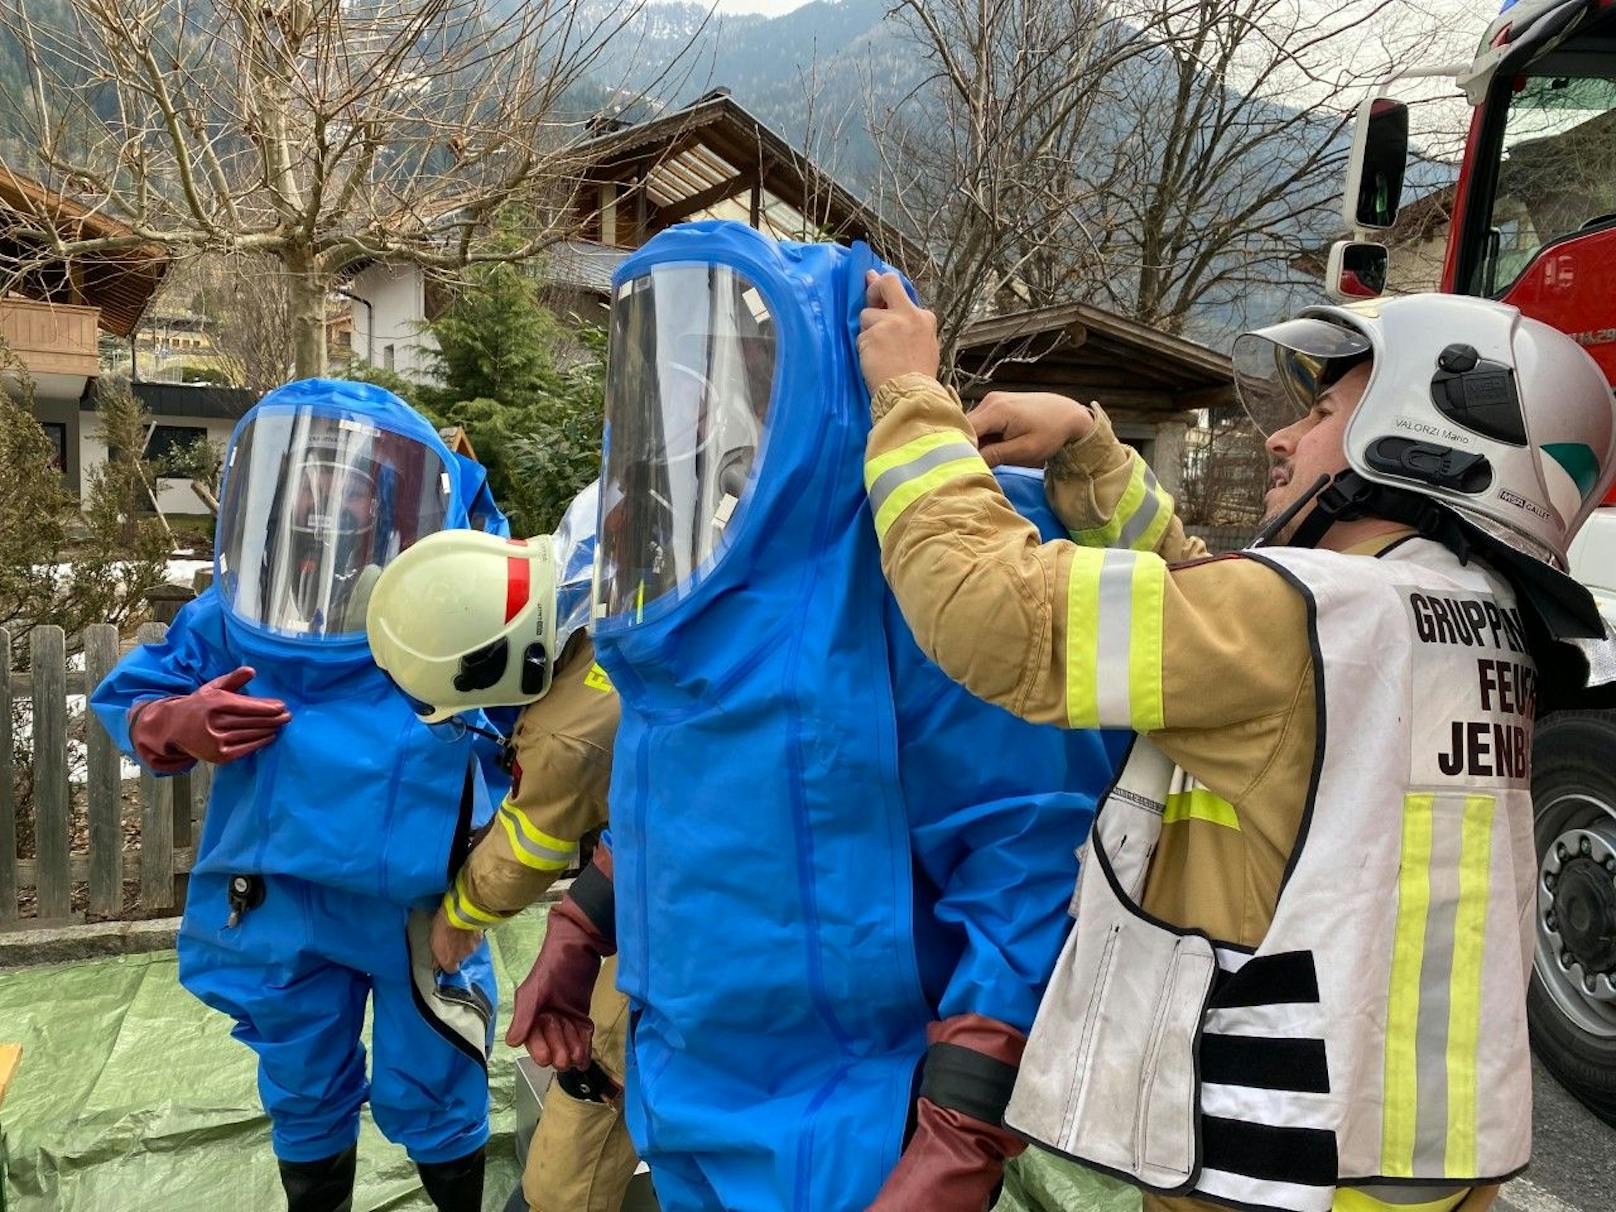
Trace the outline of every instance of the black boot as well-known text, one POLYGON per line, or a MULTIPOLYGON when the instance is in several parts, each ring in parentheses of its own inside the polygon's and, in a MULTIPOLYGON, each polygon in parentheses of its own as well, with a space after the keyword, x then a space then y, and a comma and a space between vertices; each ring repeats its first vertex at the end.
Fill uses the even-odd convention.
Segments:
POLYGON ((473 1152, 460 1158, 441 1163, 416 1163, 424 1188, 439 1212, 481 1212, 484 1177, 485 1148, 480 1147, 473 1152))
POLYGON ((287 1197, 289 1212, 350 1212, 356 1170, 357 1146, 335 1156, 311 1162, 293 1162, 278 1160, 280 1176, 287 1197))

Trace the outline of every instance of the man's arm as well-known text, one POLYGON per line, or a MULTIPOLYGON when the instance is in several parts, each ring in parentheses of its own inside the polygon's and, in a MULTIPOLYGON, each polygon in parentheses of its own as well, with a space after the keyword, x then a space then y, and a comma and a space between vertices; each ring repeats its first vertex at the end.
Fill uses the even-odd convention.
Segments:
POLYGON ((1098 404, 1089 404, 1094 423, 1086 435, 1063 446, 1046 466, 1046 495, 1053 510, 1080 545, 1154 552, 1172 563, 1200 558, 1209 554, 1201 539, 1186 535, 1172 496, 1159 483, 1141 455, 1115 437, 1110 421, 1098 404))
POLYGON ((912 352, 930 321, 902 295, 866 312, 860 348, 867 377, 882 384, 874 395, 865 476, 887 578, 920 646, 944 671, 976 694, 1028 719, 1074 727, 1127 727, 1143 732, 1223 726, 1283 711, 1293 699, 1306 661, 1304 645, 1287 646, 1278 658, 1268 659, 1273 634, 1306 634, 1305 603, 1275 572, 1253 560, 1213 560, 1172 568, 1154 551, 1092 548, 1058 540, 1045 545, 1004 499, 976 447, 977 434, 953 400, 925 370, 904 370, 926 362, 927 351, 912 352))
POLYGON ((479 930, 517 912, 538 900, 565 870, 581 836, 605 825, 612 747, 619 717, 618 696, 594 663, 593 648, 582 633, 568 645, 548 695, 525 709, 515 732, 517 771, 510 794, 498 808, 493 825, 467 858, 442 904, 447 923, 462 931, 479 930))

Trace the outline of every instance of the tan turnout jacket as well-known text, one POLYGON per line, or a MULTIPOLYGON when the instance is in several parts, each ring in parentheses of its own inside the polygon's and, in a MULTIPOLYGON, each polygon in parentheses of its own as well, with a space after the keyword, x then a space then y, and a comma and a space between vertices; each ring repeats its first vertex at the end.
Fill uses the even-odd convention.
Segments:
POLYGON ((538 900, 569 864, 581 836, 606 825, 612 749, 620 713, 618 696, 596 663, 589 638, 581 631, 568 642, 547 695, 523 710, 514 735, 517 764, 510 793, 498 809, 491 827, 466 860, 442 903, 450 922, 463 929, 480 929, 512 915, 538 900))
MULTIPOLYGON (((1128 727, 1148 734, 1164 754, 1193 777, 1194 787, 1170 799, 1144 891, 1142 907, 1166 922, 1252 947, 1259 943, 1272 922, 1286 865, 1296 844, 1316 746, 1314 672, 1305 599, 1274 570, 1252 560, 1209 558, 1200 540, 1186 536, 1172 504, 1138 454, 1120 442, 1100 408, 1090 434, 1060 451, 1045 470, 1048 501, 1076 542, 1041 540, 1000 493, 956 400, 929 376, 907 374, 883 386, 875 395, 865 474, 886 576, 923 651, 972 692, 1031 720, 1071 727, 1128 727)), ((1353 1209, 1409 1207, 1353 1193, 1353 1209)), ((1147 1196, 1146 1206, 1178 1209, 1211 1205, 1147 1196)), ((1462 1208, 1475 1212, 1491 1203, 1491 1190, 1473 1192, 1462 1208)), ((1384 537, 1362 550, 1369 557, 1393 540, 1384 537)), ((1425 1206, 1447 1212, 1451 1197, 1425 1206)))

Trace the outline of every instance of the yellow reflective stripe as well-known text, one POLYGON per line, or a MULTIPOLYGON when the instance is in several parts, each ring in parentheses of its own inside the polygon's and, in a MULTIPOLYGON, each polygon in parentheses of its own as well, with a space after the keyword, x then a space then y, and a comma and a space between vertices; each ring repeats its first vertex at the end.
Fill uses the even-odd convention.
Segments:
POLYGON ((552 872, 565 870, 571 859, 572 845, 553 838, 555 846, 536 839, 531 841, 523 835, 529 831, 541 839, 550 837, 533 827, 522 814, 502 804, 498 818, 508 837, 513 855, 522 864, 536 870, 552 872))
POLYGON ((1132 545, 1134 549, 1144 551, 1154 551, 1162 539, 1172 519, 1175 504, 1171 496, 1162 490, 1157 490, 1160 494, 1158 510, 1149 525, 1132 545))
POLYGON ((1162 618, 1167 571, 1165 563, 1153 554, 1074 548, 1068 566, 1066 637, 1066 698, 1068 726, 1075 728, 1126 727, 1151 732, 1164 726, 1162 676, 1162 618))
POLYGON ((1104 564, 1103 559, 1079 550, 1069 562, 1066 631, 1067 656, 1066 700, 1068 725, 1073 728, 1089 728, 1097 726, 1099 716, 1096 675, 1099 649, 1100 582, 1104 564))
POLYGON ((545 848, 562 852, 569 857, 577 845, 576 841, 560 838, 539 829, 508 797, 501 805, 500 811, 508 814, 513 817, 524 833, 528 837, 536 844, 545 848))
POLYGON ((1448 1127, 1446 1146, 1446 1174, 1470 1176, 1476 1173, 1477 1067, 1487 908, 1490 895, 1490 876, 1495 798, 1485 795, 1467 797, 1464 804, 1460 854, 1459 891, 1452 962, 1447 1049, 1448 1127))
POLYGON ((1145 465, 1141 457, 1135 452, 1131 452, 1131 468, 1129 480, 1109 519, 1101 526, 1073 532, 1074 540, 1085 546, 1100 547, 1113 547, 1124 526, 1135 514, 1146 499, 1145 465))
POLYGON ((1397 912, 1385 1037, 1385 1059, 1383 1088, 1382 1175, 1391 1178, 1412 1177, 1418 1106, 1417 1045, 1422 961, 1430 896, 1430 869, 1434 795, 1427 793, 1406 795, 1404 802, 1397 912))
POLYGON ((1136 731, 1145 732, 1160 730, 1165 726, 1163 692, 1163 616, 1167 571, 1165 563, 1152 555, 1141 555, 1134 562, 1132 617, 1129 653, 1129 684, 1131 699, 1131 725, 1136 731))
POLYGON ((927 493, 955 478, 974 473, 988 474, 988 470, 969 438, 957 431, 945 430, 925 433, 865 463, 865 483, 879 541, 883 539, 894 521, 911 505, 927 493))
POLYGON ((455 883, 445 894, 442 904, 447 918, 457 928, 468 931, 477 931, 502 920, 498 915, 486 911, 475 905, 465 893, 462 876, 457 876, 455 883))
POLYGON ((1198 787, 1185 791, 1171 793, 1167 796, 1163 819, 1165 825, 1189 820, 1200 820, 1239 831, 1240 827, 1238 816, 1232 804, 1208 789, 1198 787))
POLYGON ((1073 539, 1083 545, 1095 547, 1120 547, 1141 551, 1152 551, 1160 541, 1171 519, 1174 503, 1170 494, 1163 490, 1141 456, 1132 451, 1129 481, 1109 520, 1099 527, 1073 532, 1073 539))
POLYGON ((875 525, 878 541, 882 541, 890 527, 907 508, 925 495, 949 481, 973 474, 990 474, 984 461, 974 452, 969 456, 949 461, 933 468, 923 474, 896 487, 879 506, 875 516, 875 525))
POLYGON ((1469 1195, 1468 1189, 1436 1200, 1411 1203, 1391 1203, 1375 1197, 1355 1188, 1338 1187, 1332 1205, 1332 1212, 1453 1212, 1469 1195))
POLYGON ((893 449, 866 462, 864 468, 864 480, 867 492, 884 472, 908 463, 931 450, 954 443, 969 441, 962 433, 954 430, 929 431, 893 449))

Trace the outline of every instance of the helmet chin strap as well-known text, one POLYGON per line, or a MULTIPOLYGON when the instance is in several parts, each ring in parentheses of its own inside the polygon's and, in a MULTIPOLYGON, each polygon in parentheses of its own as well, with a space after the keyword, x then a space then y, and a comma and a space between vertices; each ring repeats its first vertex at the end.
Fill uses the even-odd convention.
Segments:
POLYGON ((1331 477, 1323 476, 1299 499, 1264 527, 1252 544, 1253 548, 1271 544, 1275 536, 1311 501, 1313 507, 1290 540, 1292 547, 1315 548, 1336 523, 1372 517, 1408 525, 1424 536, 1449 548, 1463 562, 1468 562, 1472 546, 1454 514, 1431 499, 1415 493, 1372 483, 1350 467, 1331 477))
POLYGON ((1298 499, 1279 513, 1260 529, 1248 545, 1248 549, 1255 549, 1271 545, 1276 537, 1330 482, 1329 475, 1321 475, 1298 499))

